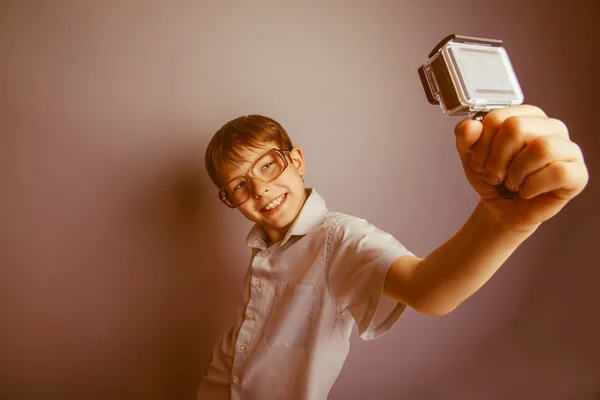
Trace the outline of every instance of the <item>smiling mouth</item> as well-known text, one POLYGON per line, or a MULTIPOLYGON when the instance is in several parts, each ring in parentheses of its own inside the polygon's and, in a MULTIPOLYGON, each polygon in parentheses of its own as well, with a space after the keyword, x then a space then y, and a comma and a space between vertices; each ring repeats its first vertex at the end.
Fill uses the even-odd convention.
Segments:
POLYGON ((284 194, 280 196, 273 200, 260 210, 262 212, 267 212, 276 209, 284 200, 287 195, 288 194, 284 194))

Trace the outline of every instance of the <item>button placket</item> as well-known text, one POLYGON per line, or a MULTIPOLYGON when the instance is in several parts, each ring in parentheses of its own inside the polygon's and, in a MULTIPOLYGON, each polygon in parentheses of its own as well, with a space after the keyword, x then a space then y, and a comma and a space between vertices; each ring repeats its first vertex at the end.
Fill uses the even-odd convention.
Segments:
POLYGON ((239 371, 240 364, 247 354, 256 325, 257 324, 251 322, 257 321, 257 316, 256 312, 251 310, 256 310, 256 306, 261 303, 256 299, 261 297, 261 293, 265 283, 264 278, 259 278, 260 271, 267 268, 270 252, 264 250, 256 254, 252 262, 252 273, 250 281, 252 288, 250 291, 250 298, 246 307, 245 317, 247 321, 242 321, 242 326, 240 330, 240 337, 238 337, 241 341, 237 343, 235 352, 238 356, 234 356, 231 381, 234 386, 242 384, 239 375, 233 375, 239 371), (242 335, 242 330, 245 333, 242 335))
MULTIPOLYGON (((255 257, 252 263, 252 271, 251 282, 252 288, 245 315, 246 317, 246 321, 242 322, 242 327, 247 326, 246 334, 238 338, 243 341, 238 342, 236 352, 239 357, 234 357, 234 364, 238 364, 241 360, 236 363, 235 359, 238 358, 244 359, 249 350, 249 344, 254 333, 255 326, 252 322, 257 320, 257 315, 255 311, 250 311, 258 304, 257 297, 260 298, 263 287, 265 283, 264 279, 259 278, 256 273, 267 266, 268 262, 267 258, 271 253, 263 251, 258 253, 255 257)), ((233 375, 231 379, 234 386, 240 385, 241 380, 238 375, 233 375)))

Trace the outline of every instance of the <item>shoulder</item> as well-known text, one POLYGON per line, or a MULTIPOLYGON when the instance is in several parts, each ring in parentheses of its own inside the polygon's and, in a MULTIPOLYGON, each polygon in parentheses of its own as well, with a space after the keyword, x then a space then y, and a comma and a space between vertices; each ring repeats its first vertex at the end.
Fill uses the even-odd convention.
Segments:
POLYGON ((407 254, 407 250, 392 234, 382 230, 363 218, 341 213, 328 213, 322 227, 327 230, 327 246, 330 262, 334 264, 346 264, 350 260, 359 264, 369 265, 369 262, 380 262, 387 266, 401 255, 407 254))
POLYGON ((324 222, 322 225, 323 229, 327 230, 333 241, 341 241, 357 237, 362 237, 374 234, 383 234, 388 235, 388 233, 381 230, 364 218, 338 212, 328 212, 324 222))
POLYGON ((363 226, 372 226, 369 222, 362 218, 347 214, 338 212, 328 212, 325 217, 322 227, 328 231, 343 230, 350 229, 354 227, 363 226))

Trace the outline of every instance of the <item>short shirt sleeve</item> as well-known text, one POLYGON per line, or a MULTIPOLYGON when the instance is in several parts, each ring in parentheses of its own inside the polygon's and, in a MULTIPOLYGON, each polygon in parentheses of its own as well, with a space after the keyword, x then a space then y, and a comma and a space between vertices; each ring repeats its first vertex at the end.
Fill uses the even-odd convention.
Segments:
POLYGON ((385 279, 389 268, 396 259, 405 255, 412 255, 403 245, 390 234, 377 228, 363 219, 341 214, 335 217, 330 231, 328 276, 329 284, 333 293, 342 309, 350 311, 357 323, 360 337, 365 340, 375 339, 388 331, 398 320, 406 308, 406 305, 393 300, 383 294, 385 279))

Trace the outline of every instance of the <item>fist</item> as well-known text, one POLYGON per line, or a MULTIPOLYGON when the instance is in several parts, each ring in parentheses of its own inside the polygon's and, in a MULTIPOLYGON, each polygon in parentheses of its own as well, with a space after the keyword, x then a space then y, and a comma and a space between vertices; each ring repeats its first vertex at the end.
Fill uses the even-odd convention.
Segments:
POLYGON ((587 184, 589 177, 582 152, 578 145, 570 140, 568 129, 562 121, 548 117, 540 108, 523 105, 503 108, 492 111, 481 122, 473 120, 464 120, 457 125, 455 131, 457 149, 467 178, 493 216, 504 224, 506 228, 513 230, 533 229, 554 215, 570 200, 580 193, 587 184), (518 192, 519 196, 509 200, 501 198, 494 187, 502 182, 509 190, 518 192))

